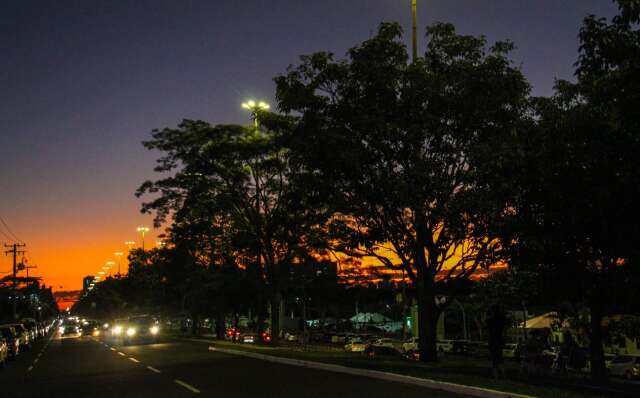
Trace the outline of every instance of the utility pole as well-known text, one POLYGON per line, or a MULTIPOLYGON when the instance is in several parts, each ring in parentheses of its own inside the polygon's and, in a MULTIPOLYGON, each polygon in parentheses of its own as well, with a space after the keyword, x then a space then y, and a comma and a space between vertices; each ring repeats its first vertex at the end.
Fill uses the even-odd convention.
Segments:
POLYGON ((412 8, 412 60, 415 64, 417 57, 417 0, 412 0, 411 6, 412 8))
POLYGON ((17 254, 24 255, 25 250, 18 250, 18 248, 26 247, 26 244, 19 244, 15 243, 11 245, 5 244, 5 248, 9 249, 5 251, 5 255, 12 254, 13 258, 12 265, 13 263, 12 274, 13 300, 12 301, 12 314, 14 321, 17 316, 17 274, 17 254))

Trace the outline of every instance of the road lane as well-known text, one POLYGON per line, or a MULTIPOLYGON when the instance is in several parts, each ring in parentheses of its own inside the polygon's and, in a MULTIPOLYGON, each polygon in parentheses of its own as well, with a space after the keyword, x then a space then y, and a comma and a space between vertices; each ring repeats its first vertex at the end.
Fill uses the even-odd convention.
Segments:
POLYGON ((173 379, 151 372, 139 363, 135 363, 122 356, 118 355, 107 347, 87 337, 77 338, 53 339, 47 351, 29 373, 27 371, 22 379, 7 380, 9 394, 8 398, 50 398, 107 397, 111 398, 134 397, 163 397, 177 398, 192 397, 193 393, 187 391, 174 383, 173 379))
POLYGON ((33 343, 31 348, 27 351, 22 352, 13 360, 8 361, 5 368, 0 371, 0 387, 7 385, 11 385, 16 380, 22 380, 30 370, 29 368, 33 369, 34 365, 34 362, 37 363, 46 351, 50 338, 48 335, 47 337, 40 339, 33 343))
POLYGON ((442 397, 452 398, 456 395, 403 384, 389 382, 363 377, 272 363, 248 358, 208 351, 208 345, 196 342, 179 341, 156 344, 119 346, 118 350, 138 359, 143 364, 158 370, 168 377, 175 379, 177 384, 186 384, 199 391, 201 396, 230 396, 235 398, 252 397, 320 397, 324 398, 334 396, 376 398, 395 396, 423 398, 442 397))

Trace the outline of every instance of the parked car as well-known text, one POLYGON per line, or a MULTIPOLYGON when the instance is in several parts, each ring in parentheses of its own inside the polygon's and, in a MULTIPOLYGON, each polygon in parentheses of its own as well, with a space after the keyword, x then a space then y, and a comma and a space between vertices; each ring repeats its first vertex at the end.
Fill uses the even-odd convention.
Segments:
POLYGON ((505 346, 503 349, 503 357, 506 358, 515 359, 519 359, 520 355, 520 348, 518 344, 508 343, 509 344, 505 344, 505 346))
POLYGON ((365 350, 365 355, 371 358, 386 357, 402 357, 403 355, 396 349, 392 347, 384 346, 380 346, 368 345, 365 350))
POLYGON ((407 353, 411 351, 417 351, 419 347, 419 339, 416 337, 414 337, 408 340, 407 340, 403 343, 401 347, 403 352, 407 353))
POLYGON ((9 356, 9 351, 8 344, 6 339, 2 337, 0 337, 0 368, 4 368, 9 356))
POLYGON ((386 347, 390 348, 395 349, 395 347, 392 339, 390 338, 381 338, 374 340, 371 344, 372 346, 379 347, 386 347))
POLYGON ((241 334, 240 339, 239 341, 243 343, 249 344, 253 344, 256 343, 257 337, 255 334, 251 333, 243 333, 245 334, 241 334))
POLYGON ((367 346, 367 345, 363 340, 362 338, 358 337, 353 337, 349 339, 347 343, 344 347, 345 351, 350 352, 364 352, 367 346))
POLYGON ((31 346, 30 332, 26 329, 24 325, 20 323, 15 323, 13 324, 9 324, 9 326, 12 326, 15 330, 17 334, 20 343, 20 351, 24 351, 28 350, 31 346))
POLYGON ((454 342, 454 340, 440 340, 436 342, 436 345, 438 352, 446 353, 450 353, 453 352, 454 342))
POLYGON ((33 341, 37 340, 40 336, 40 334, 38 328, 38 323, 32 318, 24 318, 20 321, 23 325, 28 331, 30 336, 30 340, 33 341))
POLYGON ((614 376, 623 377, 630 380, 633 379, 640 379, 640 355, 617 355, 611 362, 609 369, 609 373, 614 376))
POLYGON ((20 350, 20 340, 17 333, 13 327, 9 325, 0 325, 0 335, 7 343, 8 355, 10 359, 14 358, 19 354, 20 350))

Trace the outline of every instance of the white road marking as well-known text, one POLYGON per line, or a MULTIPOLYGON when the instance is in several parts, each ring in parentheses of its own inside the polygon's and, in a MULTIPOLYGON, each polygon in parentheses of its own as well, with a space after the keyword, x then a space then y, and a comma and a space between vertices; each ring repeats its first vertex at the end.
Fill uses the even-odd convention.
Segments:
POLYGON ((118 354, 122 356, 126 356, 126 354, 122 352, 118 352, 118 354))
POLYGON ((129 360, 136 363, 138 363, 140 362, 136 359, 132 357, 130 357, 129 360))
POLYGON ((27 372, 30 372, 33 368, 33 366, 29 366, 27 370, 27 372))
POLYGON ((156 373, 161 373, 161 371, 153 367, 149 366, 146 367, 146 368, 156 373))
POLYGON ((111 347, 110 350, 115 351, 117 351, 115 348, 111 347))
POLYGON ((33 365, 37 364, 37 363, 39 359, 37 358, 36 358, 33 363, 35 364, 33 365))
POLYGON ((179 385, 194 393, 198 394, 201 392, 198 389, 180 380, 176 379, 173 381, 179 385))

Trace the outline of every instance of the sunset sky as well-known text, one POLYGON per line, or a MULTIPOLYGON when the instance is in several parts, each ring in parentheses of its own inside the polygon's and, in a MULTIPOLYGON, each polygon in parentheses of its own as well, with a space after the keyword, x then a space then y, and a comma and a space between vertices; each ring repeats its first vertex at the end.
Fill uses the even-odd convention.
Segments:
MULTIPOLYGON (((115 1, 42 1, 4 0, 0 8, 0 216, 27 246, 29 263, 38 267, 35 273, 56 290, 80 289, 83 276, 97 272, 106 261, 114 260, 113 251, 125 251, 124 240, 141 241, 135 230, 138 225, 152 226, 151 217, 139 214, 140 201, 132 194, 145 179, 153 177, 154 160, 158 154, 146 151, 139 142, 149 137, 150 129, 176 125, 183 118, 202 119, 215 123, 245 123, 249 121, 239 104, 250 97, 273 103, 274 77, 296 61, 299 55, 327 49, 339 55, 372 35, 380 21, 399 21, 410 32, 410 0, 317 0, 115 1)), ((512 39, 518 48, 513 57, 522 67, 537 95, 550 95, 555 78, 570 78, 577 53, 576 37, 582 18, 589 13, 610 17, 616 9, 609 0, 419 0, 419 25, 424 26, 435 21, 452 21, 462 33, 487 35, 489 40, 512 39)), ((1 256, 0 273, 10 270, 10 257, 1 256)), ((0 224, 0 243, 10 243, 8 230, 0 224)), ((150 247, 156 243, 154 235, 145 239, 150 247)))

